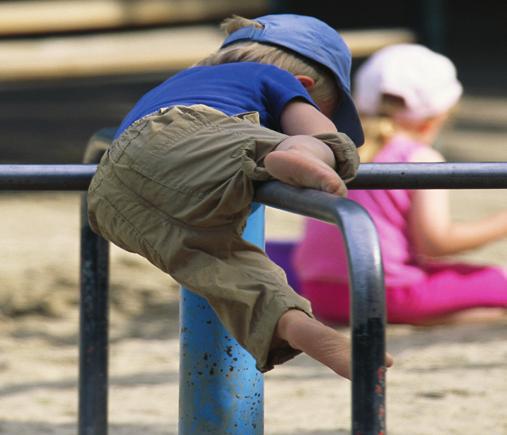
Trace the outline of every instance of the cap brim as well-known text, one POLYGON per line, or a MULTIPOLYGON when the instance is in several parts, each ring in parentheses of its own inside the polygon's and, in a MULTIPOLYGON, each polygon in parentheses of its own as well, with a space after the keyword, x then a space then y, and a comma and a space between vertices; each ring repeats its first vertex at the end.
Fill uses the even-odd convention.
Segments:
POLYGON ((332 116, 331 119, 335 125, 338 131, 347 134, 357 147, 361 146, 364 142, 364 135, 359 116, 351 96, 346 92, 343 93, 344 97, 339 106, 332 116))

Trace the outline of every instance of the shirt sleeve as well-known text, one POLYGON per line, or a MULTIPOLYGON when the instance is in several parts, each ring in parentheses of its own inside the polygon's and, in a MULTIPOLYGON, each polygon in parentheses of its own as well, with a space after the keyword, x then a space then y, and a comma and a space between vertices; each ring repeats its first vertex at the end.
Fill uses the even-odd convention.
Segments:
POLYGON ((301 83, 289 72, 276 67, 266 70, 263 76, 263 95, 264 101, 270 120, 270 124, 274 126, 279 130, 280 124, 280 118, 283 110, 288 103, 295 99, 300 98, 305 100, 320 110, 307 91, 301 83))

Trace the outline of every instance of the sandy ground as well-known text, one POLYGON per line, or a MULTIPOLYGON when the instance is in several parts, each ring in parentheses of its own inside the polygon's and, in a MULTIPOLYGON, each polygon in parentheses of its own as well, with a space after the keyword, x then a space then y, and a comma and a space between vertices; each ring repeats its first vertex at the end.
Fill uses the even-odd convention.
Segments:
MULTIPOLYGON (((2 245, 0 258, 0 434, 16 435, 75 434, 77 413, 77 334, 79 195, 75 193, 0 194, 0 238, 2 245)), ((389 325, 387 346, 396 358, 396 366, 387 373, 387 420, 389 433, 397 435, 456 434, 507 435, 507 412, 504 405, 507 394, 507 321, 486 325, 422 328, 389 325)), ((171 435, 177 433, 178 391, 178 288, 172 281, 141 258, 113 247, 111 272, 110 434, 115 435, 171 435)), ((311 435, 348 434, 350 426, 350 384, 308 358, 301 356, 265 375, 265 433, 272 435, 302 434, 311 435)), ((501 191, 461 191, 453 193, 453 212, 457 218, 473 217, 507 206, 507 195, 501 191)), ((268 208, 267 213, 267 238, 297 238, 301 230, 301 218, 268 208)), ((507 239, 465 256, 471 260, 507 265, 507 239)))

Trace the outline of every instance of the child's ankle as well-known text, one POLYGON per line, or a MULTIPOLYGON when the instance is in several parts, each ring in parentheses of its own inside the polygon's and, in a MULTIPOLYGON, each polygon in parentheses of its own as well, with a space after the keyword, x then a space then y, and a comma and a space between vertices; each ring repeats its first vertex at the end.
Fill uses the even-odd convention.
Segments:
POLYGON ((294 347, 293 339, 295 334, 295 330, 307 322, 312 320, 307 314, 300 310, 296 309, 291 309, 282 314, 278 322, 274 339, 279 339, 283 340, 287 342, 293 347, 294 347))

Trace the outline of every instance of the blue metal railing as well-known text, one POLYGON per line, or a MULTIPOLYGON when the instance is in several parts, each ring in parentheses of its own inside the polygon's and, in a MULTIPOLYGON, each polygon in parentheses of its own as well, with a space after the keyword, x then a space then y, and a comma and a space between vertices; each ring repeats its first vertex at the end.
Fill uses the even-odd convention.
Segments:
MULTIPOLYGON (((472 163, 382 163, 361 164, 357 177, 347 185, 349 189, 502 189, 507 188, 507 162, 476 162, 472 163)), ((34 190, 73 191, 86 190, 89 182, 96 169, 96 164, 0 164, 0 190, 12 190, 19 191, 34 190)))
MULTIPOLYGON (((351 295, 352 381, 352 434, 372 434, 385 433, 385 321, 384 288, 380 251, 376 231, 366 211, 356 203, 321 192, 291 187, 278 182, 270 182, 259 186, 256 195, 256 202, 336 224, 344 236, 348 258, 351 295)), ((79 435, 107 435, 107 391, 108 387, 107 368, 108 338, 108 243, 90 230, 86 216, 86 201, 83 195, 81 235, 81 267, 79 429, 79 435)), ((403 189, 428 188, 507 188, 507 163, 436 163, 432 164, 366 164, 361 166, 357 177, 348 188, 403 189)), ((94 163, 74 165, 0 165, 0 190, 86 190, 96 168, 94 163)), ((193 434, 182 420, 202 419, 206 418, 195 409, 195 396, 200 391, 191 391, 192 401, 186 392, 182 393, 180 380, 180 433, 184 435, 193 434)), ((111 139, 111 130, 103 130, 93 137, 89 144, 96 146, 86 158, 86 162, 96 161, 111 139)), ((232 424, 225 429, 222 423, 208 433, 234 433, 235 420, 241 413, 231 418, 232 424)), ((258 385, 245 388, 258 388, 252 393, 261 398, 258 379, 254 377, 248 381, 258 385)), ((256 423, 250 434, 262 434, 262 422, 256 423)), ((221 414, 227 413, 231 402, 225 399, 221 414)), ((262 420, 262 399, 255 411, 262 420)), ((208 394, 225 394, 216 386, 208 394)), ((184 358, 179 372, 187 370, 184 358)), ((203 301, 198 299, 193 302, 200 305, 203 301)), ((263 232, 263 226, 259 225, 259 231, 263 232)), ((243 428, 239 433, 246 433, 243 428)))
MULTIPOLYGON (((256 200, 267 205, 336 223, 344 235, 349 261, 349 270, 352 293, 351 304, 352 372, 352 426, 354 433, 377 434, 385 429, 384 359, 385 349, 385 319, 383 278, 378 241, 373 223, 362 207, 351 201, 313 190, 298 189, 276 182, 269 182, 258 188, 256 200)), ((108 243, 90 230, 87 218, 85 196, 83 196, 81 230, 81 285, 79 427, 79 435, 107 435, 107 374, 108 298, 107 285, 108 243)), ((84 164, 80 165, 0 165, 0 190, 85 190, 97 166, 84 164)), ((255 408, 248 411, 258 416, 251 432, 234 432, 229 429, 239 425, 240 408, 237 415, 213 426, 202 418, 206 417, 194 405, 199 402, 196 395, 207 397, 209 403, 214 394, 219 396, 232 390, 222 385, 230 383, 225 377, 213 386, 215 391, 181 391, 186 385, 180 382, 180 435, 194 435, 195 419, 201 427, 215 427, 203 433, 217 434, 262 434, 263 405, 262 400, 262 383, 254 375, 242 396, 256 395, 255 408)), ((181 359, 180 373, 190 373, 194 368, 191 357, 181 359)), ((224 334, 210 328, 221 328, 221 325, 207 325, 207 336, 214 340, 224 334)), ((214 414, 232 413, 234 407, 230 407, 231 400, 225 399, 223 407, 214 414)), ((194 305, 208 305, 205 300, 193 295, 185 298, 194 305)), ((187 336, 185 348, 201 345, 190 342, 187 336)), ((258 225, 257 232, 263 235, 264 227, 258 225)), ((182 307, 183 313, 194 308, 182 307)), ((219 348, 220 341, 210 345, 219 348)), ((249 364, 255 372, 253 359, 249 364)), ((198 333, 191 340, 198 341, 198 333)))

